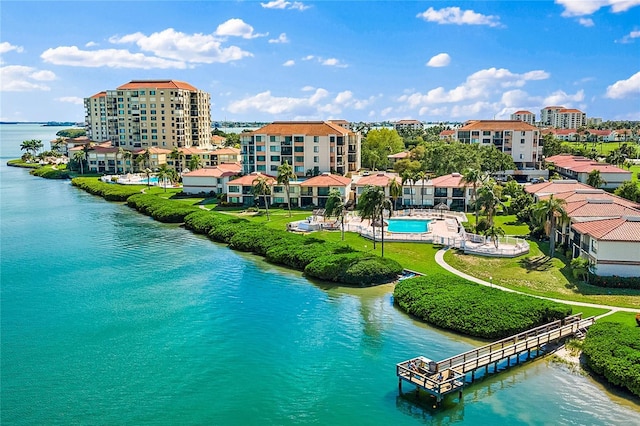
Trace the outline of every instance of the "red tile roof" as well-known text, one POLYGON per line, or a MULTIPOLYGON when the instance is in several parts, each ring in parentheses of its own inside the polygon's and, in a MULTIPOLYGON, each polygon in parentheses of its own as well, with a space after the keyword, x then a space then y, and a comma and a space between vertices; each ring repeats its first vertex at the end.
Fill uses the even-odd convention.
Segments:
POLYGON ((239 150, 241 149, 233 148, 221 148, 210 152, 211 155, 239 155, 241 151, 239 150))
POLYGON ((577 109, 570 109, 564 108, 559 110, 559 113, 583 113, 583 112, 577 109))
POLYGON ((223 169, 225 168, 215 167, 206 167, 201 169, 196 170, 183 174, 183 177, 214 177, 216 178, 232 176, 237 174, 241 171, 239 167, 237 171, 227 170, 223 169))
POLYGON ((180 147, 182 148, 178 148, 178 151, 184 155, 201 155, 209 153, 211 151, 193 147, 180 147))
POLYGON ((442 130, 439 135, 442 136, 451 136, 455 135, 455 130, 442 130))
POLYGON ((198 89, 188 83, 174 80, 133 80, 117 88, 117 90, 127 90, 150 89, 179 89, 191 91, 197 91, 198 89))
POLYGON ((141 148, 131 151, 134 153, 133 154, 137 155, 143 153, 148 149, 151 154, 169 154, 173 151, 167 149, 155 147, 150 147, 148 148, 141 148))
POLYGON ((319 187, 340 186, 345 187, 351 184, 351 178, 347 178, 342 176, 330 174, 320 174, 320 175, 310 178, 306 180, 299 185, 302 187, 319 187))
POLYGON ((606 163, 601 163, 584 157, 565 154, 561 154, 545 158, 546 163, 552 163, 557 166, 579 172, 589 172, 593 170, 599 170, 604 173, 622 173, 631 175, 631 172, 625 170, 615 166, 610 165, 606 163))
POLYGON ((243 176, 237 179, 232 180, 229 184, 238 185, 248 186, 252 186, 254 181, 258 177, 264 177, 270 185, 274 184, 277 181, 275 177, 258 172, 254 172, 243 176))
POLYGON ((538 197, 551 194, 557 194, 567 192, 573 192, 578 189, 594 189, 590 186, 579 182, 575 180, 554 180, 554 181, 539 183, 525 186, 525 192, 538 195, 538 197))
POLYGON ((433 186, 437 187, 460 188, 466 186, 463 182, 463 176, 459 173, 451 173, 453 174, 441 176, 431 180, 433 186))
POLYGON ((517 111, 513 114, 519 115, 528 114, 533 114, 529 111, 524 110, 521 110, 517 111))
POLYGON ((334 123, 318 121, 300 121, 298 122, 274 122, 252 132, 243 134, 256 135, 261 135, 265 134, 270 135, 282 135, 284 136, 299 135, 328 136, 329 135, 343 135, 354 134, 349 130, 344 128, 334 123))
MULTIPOLYGON (((579 233, 589 235, 597 240, 606 241, 640 242, 640 214, 636 216, 625 217, 614 219, 608 219, 585 222, 577 223, 571 227, 579 233)), ((634 247, 637 253, 637 258, 640 259, 640 247, 634 247)))
POLYGON ((90 97, 93 98, 97 98, 106 97, 106 91, 102 91, 98 93, 90 97))
POLYGON ((640 215, 640 210, 615 202, 618 200, 612 199, 593 198, 595 199, 587 199, 583 201, 579 201, 568 203, 565 207, 568 216, 572 218, 584 218, 588 217, 611 218, 621 217, 627 215, 640 215))
POLYGON ((397 120, 396 124, 420 124, 422 123, 418 120, 412 119, 403 119, 398 121, 397 120))
MULTIPOLYGON (((572 192, 567 192, 555 194, 553 198, 559 199, 563 199, 568 203, 572 203, 578 201, 584 201, 590 199, 609 199, 618 204, 633 208, 640 209, 640 204, 628 200, 600 189, 590 188, 592 189, 579 189, 572 192)), ((549 198, 549 195, 538 196, 542 200, 549 198)))
POLYGON ((403 159, 409 157, 410 153, 411 152, 406 151, 402 151, 402 152, 397 153, 386 156, 391 159, 403 159))
POLYGON ((379 172, 372 175, 362 177, 354 184, 359 187, 367 185, 375 186, 384 187, 388 186, 392 180, 397 180, 400 184, 401 179, 398 175, 394 173, 379 172))
POLYGON ((463 127, 459 128, 458 131, 475 130, 502 131, 500 130, 517 130, 521 131, 538 130, 538 128, 528 123, 518 120, 475 120, 466 123, 463 127))

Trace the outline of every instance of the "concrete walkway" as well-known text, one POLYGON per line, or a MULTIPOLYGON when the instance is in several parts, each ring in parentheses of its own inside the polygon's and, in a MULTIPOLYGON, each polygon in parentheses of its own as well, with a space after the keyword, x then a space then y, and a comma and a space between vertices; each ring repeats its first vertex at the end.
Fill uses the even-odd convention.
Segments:
POLYGON ((499 286, 494 284, 469 275, 450 266, 444 259, 444 255, 447 249, 441 249, 436 253, 435 258, 436 262, 443 268, 452 273, 475 283, 509 292, 520 294, 561 303, 587 307, 609 309, 610 311, 595 318, 599 319, 618 311, 637 313, 640 312, 639 309, 612 306, 583 302, 558 299, 547 297, 533 295, 522 292, 499 286))

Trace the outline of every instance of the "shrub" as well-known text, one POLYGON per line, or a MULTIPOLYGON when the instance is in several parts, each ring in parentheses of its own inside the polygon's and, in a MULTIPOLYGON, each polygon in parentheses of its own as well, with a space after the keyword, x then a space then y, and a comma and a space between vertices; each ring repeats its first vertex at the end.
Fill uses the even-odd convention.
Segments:
POLYGON ((196 207, 174 202, 154 195, 146 194, 137 194, 127 198, 127 204, 144 214, 148 215, 161 222, 166 223, 180 223, 184 222, 185 217, 199 209, 196 207))
POLYGON ((435 273, 428 276, 414 278, 401 281, 395 286, 394 299, 401 309, 431 324, 473 336, 493 339, 506 337, 570 315, 571 310, 570 306, 528 296, 510 293, 472 283, 454 275, 435 273))
POLYGON ((396 261, 358 252, 353 252, 349 253, 345 253, 322 256, 315 259, 305 267, 305 273, 310 276, 330 281, 341 282, 352 284, 367 285, 392 281, 402 272, 402 268, 396 261))
POLYGON ((94 195, 100 196, 109 201, 126 201, 131 196, 140 193, 140 187, 136 186, 114 185, 116 184, 105 183, 94 177, 77 177, 71 180, 73 185, 94 195))
POLYGON ((49 179, 70 179, 70 173, 66 170, 55 169, 50 166, 45 166, 29 171, 32 175, 49 179))
POLYGON ((629 277, 607 276, 592 276, 590 284, 601 287, 611 288, 630 289, 640 289, 640 277, 629 277))
POLYGON ((640 397, 640 328, 618 323, 603 322, 601 321, 591 326, 588 331, 584 342, 583 349, 587 366, 595 373, 602 376, 612 384, 624 387, 636 395, 640 397))

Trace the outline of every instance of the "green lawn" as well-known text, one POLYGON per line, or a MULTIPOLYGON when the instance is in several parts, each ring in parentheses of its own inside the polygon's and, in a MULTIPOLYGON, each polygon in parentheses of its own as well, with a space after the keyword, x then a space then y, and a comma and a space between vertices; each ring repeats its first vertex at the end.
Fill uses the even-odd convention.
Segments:
POLYGON ((491 258, 461 254, 453 249, 445 254, 445 259, 451 266, 468 274, 488 281, 491 276, 494 283, 509 288, 531 294, 563 299, 570 301, 590 302, 623 307, 640 308, 640 290, 615 289, 598 287, 583 283, 573 278, 569 265, 562 258, 556 257, 552 259, 547 256, 548 244, 530 241, 530 253, 516 258, 491 258))
MULTIPOLYGON (((505 235, 516 236, 527 236, 529 233, 529 228, 527 224, 522 223, 518 222, 515 215, 498 215, 494 217, 494 225, 501 227, 505 231, 505 235)), ((475 213, 467 213, 468 223, 475 224, 475 213)), ((483 217, 481 214, 478 219, 482 219, 483 217)))
POLYGON ((582 318, 588 318, 592 316, 598 316, 610 311, 607 309, 587 307, 575 305, 570 305, 572 308, 572 314, 582 313, 582 318))
POLYGON ((629 326, 637 327, 637 323, 635 319, 635 313, 627 312, 616 312, 612 314, 602 318, 601 321, 606 322, 613 322, 622 323, 629 326))

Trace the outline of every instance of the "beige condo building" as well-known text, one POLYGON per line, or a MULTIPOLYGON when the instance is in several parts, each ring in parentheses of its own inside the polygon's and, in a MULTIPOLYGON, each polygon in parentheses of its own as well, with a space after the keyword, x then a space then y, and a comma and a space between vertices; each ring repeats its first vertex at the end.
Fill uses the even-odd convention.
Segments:
POLYGON ((194 146, 211 150, 210 94, 184 82, 173 80, 133 80, 113 90, 106 90, 84 99, 85 113, 85 125, 89 139, 97 142, 110 141, 114 147, 121 147, 129 151, 154 147, 168 149, 194 146))

